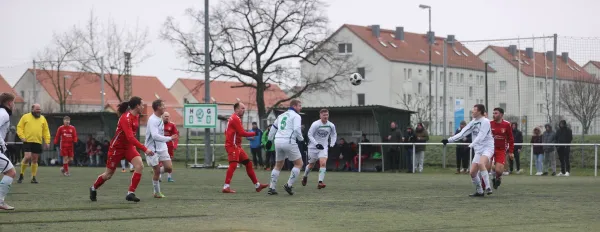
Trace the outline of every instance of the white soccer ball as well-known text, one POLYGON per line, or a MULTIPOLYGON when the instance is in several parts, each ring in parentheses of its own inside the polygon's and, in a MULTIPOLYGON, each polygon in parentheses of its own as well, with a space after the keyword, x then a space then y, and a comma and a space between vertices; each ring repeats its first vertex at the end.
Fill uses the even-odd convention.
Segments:
POLYGON ((51 165, 55 165, 57 162, 57 160, 55 159, 51 159, 50 162, 51 165))
POLYGON ((356 86, 361 84, 364 79, 362 75, 359 73, 352 73, 349 78, 350 81, 352 85, 356 86))

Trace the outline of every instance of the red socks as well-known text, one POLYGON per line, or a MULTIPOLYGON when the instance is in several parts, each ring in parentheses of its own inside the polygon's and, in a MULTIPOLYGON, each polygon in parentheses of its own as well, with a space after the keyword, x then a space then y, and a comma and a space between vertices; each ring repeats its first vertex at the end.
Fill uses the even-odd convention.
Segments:
POLYGON ((136 189, 141 179, 141 173, 134 172, 132 176, 131 183, 129 189, 130 192, 135 192, 136 189))
POLYGON ((246 165, 246 170, 247 174, 250 178, 251 179, 253 184, 259 183, 258 182, 257 178, 253 169, 253 165, 252 162, 248 162, 246 165))
POLYGON ((68 167, 68 163, 64 163, 63 166, 64 172, 67 173, 69 172, 68 167))
POLYGON ((230 184, 232 177, 237 167, 238 162, 230 162, 229 165, 226 175, 225 184, 230 184))
POLYGON ((98 177, 93 186, 95 188, 93 189, 98 189, 105 181, 102 177, 102 175, 98 176, 98 177))

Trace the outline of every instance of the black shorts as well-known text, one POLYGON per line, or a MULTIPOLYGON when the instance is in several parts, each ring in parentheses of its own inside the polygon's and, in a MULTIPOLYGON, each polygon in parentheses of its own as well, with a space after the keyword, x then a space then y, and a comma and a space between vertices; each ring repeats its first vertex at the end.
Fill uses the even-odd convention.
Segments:
POLYGON ((36 154, 41 154, 42 152, 42 144, 29 142, 24 142, 23 145, 23 151, 26 152, 30 152, 36 154))

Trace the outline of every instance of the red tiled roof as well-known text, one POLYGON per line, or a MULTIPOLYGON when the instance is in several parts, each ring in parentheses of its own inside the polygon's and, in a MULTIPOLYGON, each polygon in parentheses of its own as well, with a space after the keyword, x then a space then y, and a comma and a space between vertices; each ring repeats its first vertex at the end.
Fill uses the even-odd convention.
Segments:
POLYGON ((14 94, 16 98, 15 97, 15 102, 18 103, 23 103, 24 101, 22 97, 18 95, 15 91, 8 83, 1 74, 0 76, 0 92, 9 92, 14 94))
MULTIPOLYGON (((404 32, 404 41, 393 38, 394 30, 381 29, 379 38, 373 36, 371 27, 345 24, 340 28, 347 28, 389 61, 425 64, 429 64, 429 56, 428 52, 429 46, 426 34, 421 34, 404 32), (381 43, 386 44, 385 48, 381 43), (389 43, 393 43, 396 47, 393 46, 389 43)), ((447 49, 448 57, 448 67, 469 69, 472 70, 484 71, 485 67, 485 63, 460 42, 455 42, 454 45, 448 45, 447 49)), ((432 64, 440 66, 443 65, 443 51, 444 37, 436 37, 435 43, 432 47, 432 64)), ((493 72, 495 70, 487 70, 493 72)))
MULTIPOLYGON (((523 63, 521 66, 521 70, 524 75, 533 76, 535 69, 535 76, 540 77, 546 76, 551 77, 554 75, 553 68, 553 64, 551 58, 546 59, 546 53, 534 52, 534 59, 529 58, 524 50, 517 50, 523 63)), ((556 56, 557 62, 557 78, 565 80, 588 80, 593 79, 591 75, 569 57, 568 63, 564 62, 562 56, 558 55, 556 56)), ((507 47, 489 46, 481 52, 483 53, 486 49, 491 49, 502 57, 508 62, 512 64, 513 66, 518 68, 518 62, 516 58, 511 55, 507 47)))
MULTIPOLYGON (((238 97, 244 104, 245 102, 247 108, 254 110, 256 109, 256 89, 249 87, 232 88, 242 84, 238 82, 220 81, 210 81, 211 95, 218 103, 235 104, 238 97)), ((199 102, 203 102, 205 93, 203 84, 204 80, 184 78, 179 78, 179 81, 186 87, 199 102)), ((271 84, 269 89, 264 92, 265 104, 267 108, 272 106, 278 101, 289 97, 281 90, 279 86, 275 84, 271 84)))
POLYGON ((589 61, 588 63, 583 66, 584 67, 588 65, 588 64, 592 64, 593 65, 597 68, 600 69, 600 61, 589 61))

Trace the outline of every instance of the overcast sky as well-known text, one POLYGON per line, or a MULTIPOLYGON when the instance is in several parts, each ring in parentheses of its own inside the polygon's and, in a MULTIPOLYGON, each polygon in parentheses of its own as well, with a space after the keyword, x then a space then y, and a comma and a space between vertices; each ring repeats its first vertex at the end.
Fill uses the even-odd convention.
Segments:
MULTIPOLYGON (((331 22, 330 26, 333 31, 344 23, 363 25, 380 24, 382 28, 392 29, 398 26, 404 26, 406 32, 426 33, 428 25, 427 12, 418 8, 419 3, 432 6, 432 28, 438 37, 453 33, 458 40, 471 40, 509 38, 549 35, 556 33, 560 36, 593 37, 599 38, 584 40, 570 40, 559 45, 559 51, 569 51, 579 64, 590 59, 600 59, 600 20, 594 19, 600 6, 600 2, 592 0, 510 0, 492 1, 470 0, 325 0, 330 6, 327 10, 331 22)), ((173 16, 183 21, 188 20, 182 17, 185 9, 190 7, 201 9, 205 1, 177 0, 173 1, 143 0, 105 0, 101 1, 81 0, 30 0, 26 1, 10 0, 0 0, 0 72, 10 84, 14 85, 22 73, 30 67, 33 57, 50 42, 53 32, 62 32, 76 24, 82 24, 87 20, 92 9, 101 21, 111 18, 119 25, 132 25, 136 23, 149 28, 152 43, 147 49, 153 56, 140 65, 132 68, 132 74, 157 76, 169 88, 178 77, 199 76, 174 70, 182 67, 185 62, 177 57, 169 42, 159 40, 159 32, 167 16, 173 16)), ((212 0, 212 6, 220 1, 212 0)))

